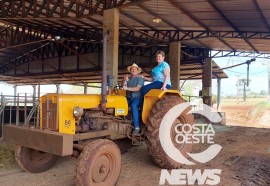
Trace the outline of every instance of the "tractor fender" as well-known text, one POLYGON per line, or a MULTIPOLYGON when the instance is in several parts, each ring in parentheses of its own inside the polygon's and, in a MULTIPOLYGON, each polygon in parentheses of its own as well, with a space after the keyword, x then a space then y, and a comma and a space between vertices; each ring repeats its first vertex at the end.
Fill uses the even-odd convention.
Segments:
POLYGON ((177 90, 168 90, 164 91, 159 89, 151 89, 144 97, 143 107, 142 114, 142 120, 144 124, 146 124, 151 111, 153 106, 156 102, 157 101, 166 96, 169 94, 174 94, 180 96, 178 97, 182 97, 181 93, 177 90))

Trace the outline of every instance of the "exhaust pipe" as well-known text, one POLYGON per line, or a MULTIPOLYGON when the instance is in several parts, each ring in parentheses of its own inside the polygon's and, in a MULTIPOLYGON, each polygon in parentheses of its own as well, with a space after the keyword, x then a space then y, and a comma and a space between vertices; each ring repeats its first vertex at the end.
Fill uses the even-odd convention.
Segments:
POLYGON ((104 35, 103 40, 103 54, 102 71, 102 84, 101 97, 102 95, 101 102, 101 107, 104 112, 106 109, 106 105, 107 101, 106 97, 107 87, 107 42, 108 36, 110 32, 111 31, 107 30, 104 35))

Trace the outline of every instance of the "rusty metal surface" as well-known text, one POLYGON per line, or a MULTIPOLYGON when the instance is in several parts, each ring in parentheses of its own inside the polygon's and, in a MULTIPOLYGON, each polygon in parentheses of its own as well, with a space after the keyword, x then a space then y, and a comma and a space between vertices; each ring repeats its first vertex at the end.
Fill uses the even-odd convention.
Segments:
MULTIPOLYGON (((109 139, 113 140, 126 138, 127 136, 126 131, 123 129, 127 127, 125 125, 122 129, 122 127, 116 130, 107 130, 93 131, 85 133, 79 133, 74 135, 73 137, 73 141, 77 141, 89 139, 101 137, 107 137, 109 139), (126 132, 123 132, 124 131, 126 132)), ((121 125, 123 124, 119 124, 119 126, 121 125)))
POLYGON ((114 134, 114 132, 110 130, 100 130, 102 131, 97 131, 85 133, 80 133, 73 135, 73 141, 76 141, 88 139, 100 137, 109 136, 113 134, 114 134))
POLYGON ((15 144, 30 148, 37 150, 43 151, 49 153, 60 156, 64 156, 71 155, 73 151, 73 135, 58 133, 59 132, 46 131, 41 129, 28 127, 10 125, 6 125, 5 127, 4 125, 3 136, 3 141, 7 142, 8 143, 15 144))

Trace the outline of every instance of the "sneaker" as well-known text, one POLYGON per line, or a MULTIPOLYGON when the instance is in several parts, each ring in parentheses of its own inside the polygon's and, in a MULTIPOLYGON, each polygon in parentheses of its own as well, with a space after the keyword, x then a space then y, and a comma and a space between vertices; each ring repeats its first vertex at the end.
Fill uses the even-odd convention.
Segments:
POLYGON ((133 135, 139 135, 140 131, 140 129, 139 128, 135 128, 132 134, 133 135))

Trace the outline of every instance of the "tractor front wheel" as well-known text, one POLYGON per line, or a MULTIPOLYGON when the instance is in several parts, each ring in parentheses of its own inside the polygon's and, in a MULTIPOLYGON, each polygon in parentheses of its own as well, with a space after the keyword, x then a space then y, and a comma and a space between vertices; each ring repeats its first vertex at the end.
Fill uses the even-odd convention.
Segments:
POLYGON ((75 170, 75 184, 81 186, 114 186, 116 183, 120 174, 121 164, 121 153, 117 145, 113 142, 109 140, 104 139, 100 139, 91 142, 84 148, 78 159, 75 170))
POLYGON ((56 162, 58 158, 58 156, 44 152, 21 146, 18 145, 15 150, 15 157, 16 161, 20 168, 26 171, 34 173, 38 173, 43 172, 51 168, 56 162))

